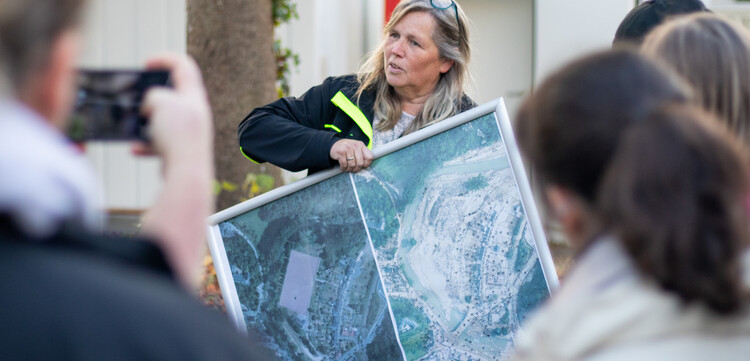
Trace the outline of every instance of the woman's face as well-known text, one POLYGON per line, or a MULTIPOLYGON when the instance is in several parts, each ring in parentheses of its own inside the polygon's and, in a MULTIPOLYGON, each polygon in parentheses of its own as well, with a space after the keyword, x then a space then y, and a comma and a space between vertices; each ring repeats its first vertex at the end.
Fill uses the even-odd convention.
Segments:
POLYGON ((384 61, 386 80, 396 91, 399 96, 411 99, 425 96, 431 93, 438 81, 441 73, 447 72, 453 64, 453 60, 443 59, 439 56, 438 46, 434 43, 432 35, 436 25, 435 19, 429 13, 419 11, 409 13, 400 20, 391 30, 386 41, 384 56, 384 61))

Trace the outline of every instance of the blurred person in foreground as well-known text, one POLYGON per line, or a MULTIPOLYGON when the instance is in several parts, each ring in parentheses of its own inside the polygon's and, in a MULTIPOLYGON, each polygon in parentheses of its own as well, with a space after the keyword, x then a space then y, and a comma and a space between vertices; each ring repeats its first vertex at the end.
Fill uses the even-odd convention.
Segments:
POLYGON ((465 85, 469 80, 468 68, 470 53, 467 20, 461 7, 452 0, 404 0, 397 5, 384 29, 384 39, 362 67, 358 74, 327 78, 322 84, 314 87, 298 98, 283 98, 253 110, 239 125, 238 134, 241 152, 253 162, 268 162, 292 171, 308 170, 312 173, 339 165, 342 171, 356 172, 369 166, 373 159, 372 149, 471 108, 476 104, 465 94, 465 85))
POLYGON ((718 15, 701 13, 678 17, 663 24, 653 30, 646 38, 641 47, 641 53, 662 62, 673 69, 692 86, 694 102, 708 111, 716 114, 720 120, 746 144, 750 146, 750 32, 739 24, 718 15))
POLYGON ((697 12, 710 12, 700 0, 648 0, 640 4, 630 11, 619 25, 614 38, 613 45, 618 46, 626 45, 637 46, 641 44, 648 33, 663 22, 670 17, 685 14, 697 12))
POLYGON ((748 160, 740 142, 707 113, 687 101, 686 87, 677 76, 635 53, 620 51, 595 54, 572 63, 546 79, 523 104, 518 116, 518 136, 520 148, 536 168, 550 216, 555 218, 578 253, 576 261, 557 292, 531 319, 517 341, 515 360, 746 360, 750 352, 750 321, 746 280, 748 268, 742 265, 741 256, 748 246, 748 211, 743 202, 748 191, 748 160))
POLYGON ((3 329, 0 339, 0 360, 255 360, 250 342, 235 331, 226 318, 203 306, 187 289, 193 288, 202 254, 205 219, 211 210, 212 136, 210 113, 199 69, 187 56, 164 56, 151 61, 149 67, 170 70, 175 89, 152 89, 147 93, 143 110, 150 119, 151 148, 141 144, 140 150, 157 152, 164 160, 164 188, 143 222, 143 235, 154 240, 114 239, 97 233, 102 216, 96 204, 97 185, 82 156, 61 133, 72 106, 75 68, 80 40, 79 25, 85 0, 4 0, 0 9, 0 271, 1 275, 0 317, 3 329))

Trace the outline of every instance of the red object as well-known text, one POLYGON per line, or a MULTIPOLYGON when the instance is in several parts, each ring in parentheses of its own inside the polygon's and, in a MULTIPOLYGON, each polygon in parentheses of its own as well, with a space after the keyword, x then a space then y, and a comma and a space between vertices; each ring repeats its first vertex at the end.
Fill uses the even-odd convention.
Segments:
POLYGON ((73 142, 72 144, 74 149, 75 149, 81 153, 85 153, 86 149, 86 143, 82 142, 73 142))
POLYGON ((386 0, 385 3, 385 17, 384 15, 385 23, 387 24, 394 9, 396 7, 400 0, 386 0))

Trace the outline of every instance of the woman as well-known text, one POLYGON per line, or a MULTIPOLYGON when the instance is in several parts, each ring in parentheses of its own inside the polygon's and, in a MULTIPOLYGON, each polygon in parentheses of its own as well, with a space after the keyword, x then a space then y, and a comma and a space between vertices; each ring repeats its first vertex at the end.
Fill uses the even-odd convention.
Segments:
POLYGON ((530 161, 535 164, 551 216, 557 219, 579 255, 559 290, 530 321, 516 346, 515 360, 745 360, 750 350, 750 319, 739 257, 748 243, 747 214, 744 202, 748 181, 747 161, 738 142, 696 105, 688 105, 681 81, 637 54, 621 51, 597 54, 575 62, 553 75, 524 103, 518 117, 519 145, 530 161))
POLYGON ((674 69, 693 87, 695 101, 705 109, 716 114, 746 145, 750 143, 750 33, 739 25, 714 14, 696 14, 677 18, 658 27, 648 35, 642 46, 642 52, 648 56, 662 61, 674 69))
POLYGON ((239 125, 239 141, 242 153, 255 162, 269 162, 292 171, 308 169, 313 172, 339 165, 343 171, 355 172, 370 165, 373 159, 372 148, 471 108, 475 104, 464 94, 464 86, 467 81, 470 55, 465 15, 457 3, 434 0, 401 1, 384 29, 385 39, 357 74, 326 79, 322 84, 314 87, 298 98, 283 98, 252 111, 239 125))

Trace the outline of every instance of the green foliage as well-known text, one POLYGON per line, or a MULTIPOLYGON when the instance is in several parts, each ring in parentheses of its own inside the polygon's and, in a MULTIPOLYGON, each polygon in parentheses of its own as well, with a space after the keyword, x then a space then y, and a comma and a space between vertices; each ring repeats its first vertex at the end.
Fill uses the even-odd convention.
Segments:
POLYGON ((279 97, 283 97, 289 94, 290 89, 288 77, 291 71, 290 61, 295 67, 299 65, 299 56, 291 51, 291 49, 283 47, 280 39, 275 39, 273 47, 277 69, 276 77, 277 81, 277 92, 279 97))
MULTIPOLYGON (((280 39, 274 39, 273 49, 277 68, 276 76, 277 84, 277 92, 280 97, 287 96, 290 90, 288 77, 291 70, 290 62, 295 67, 299 65, 299 56, 291 51, 291 49, 282 46, 280 39)), ((272 5, 272 10, 274 27, 278 27, 280 24, 287 23, 292 19, 297 19, 298 17, 296 6, 291 0, 273 0, 272 5)))
MULTIPOLYGON (((355 346, 351 341, 343 339, 332 345, 331 340, 347 326, 357 328, 354 342, 364 342, 370 330, 376 329, 386 337, 391 337, 390 342, 381 345, 367 346, 367 350, 379 353, 369 359, 398 359, 394 333, 388 317, 383 317, 377 325, 378 317, 386 308, 385 301, 377 291, 380 281, 374 260, 370 253, 364 253, 369 258, 362 258, 360 251, 369 249, 362 226, 353 229, 352 224, 361 225, 361 216, 347 175, 340 175, 325 182, 314 185, 304 190, 279 199, 219 224, 233 275, 238 297, 243 306, 249 327, 256 330, 282 350, 289 350, 283 359, 304 359, 301 348, 307 348, 313 355, 345 352, 355 346), (290 255, 293 250, 321 258, 321 262, 316 274, 315 289, 309 307, 310 323, 302 323, 299 317, 278 304, 290 255), (356 315, 348 316, 347 310, 352 310, 356 315), (340 300, 346 300, 347 304, 337 305, 340 300), (316 224, 310 224, 309 219, 316 219, 316 224), (297 341, 305 347, 298 348, 297 341), (257 250, 258 258, 252 248, 257 250)), ((261 187, 264 181, 258 176, 254 180, 261 187)), ((366 359, 358 353, 350 359, 366 359)))
POLYGON ((488 184, 488 179, 481 174, 477 176, 470 179, 463 184, 464 188, 469 191, 479 190, 485 188, 488 184))
POLYGON ((213 191, 214 195, 218 195, 222 192, 224 191, 233 192, 238 188, 237 185, 231 182, 214 180, 213 189, 213 191))
POLYGON ((549 293, 543 271, 539 262, 537 262, 533 270, 521 286, 518 292, 517 316, 519 321, 524 322, 527 316, 546 299, 549 297, 549 293))
POLYGON ((261 173, 256 175, 256 179, 255 179, 257 186, 261 189, 259 190, 265 191, 269 190, 273 188, 275 184, 275 179, 271 176, 270 175, 261 173))
POLYGON ((401 225, 399 221, 397 210, 386 188, 376 181, 357 182, 360 197, 362 204, 367 204, 367 208, 366 215, 372 241, 375 248, 383 251, 381 248, 385 247, 391 239, 395 239, 401 225))
MULTIPOLYGON (((444 139, 444 141, 428 141, 420 142, 391 154, 390 156, 376 160, 377 164, 377 169, 372 170, 380 180, 394 190, 402 190, 402 192, 386 190, 393 198, 394 206, 397 212, 402 212, 424 186, 427 176, 431 174, 446 161, 453 159, 456 155, 479 149, 499 140, 499 136, 496 123, 493 115, 486 115, 481 119, 436 135, 432 139, 444 139), (475 134, 480 134, 479 138, 475 134)), ((482 178, 478 178, 473 182, 475 186, 482 186, 482 178)), ((366 213, 369 218, 371 210, 367 209, 366 213)), ((372 210, 378 209, 373 205, 372 210)))
POLYGON ((283 23, 287 22, 293 18, 298 18, 296 6, 291 0, 272 0, 272 10, 273 16, 274 26, 277 26, 283 23))
POLYGON ((525 267, 529 260, 534 254, 534 250, 522 237, 517 243, 517 251, 516 258, 514 264, 514 271, 519 272, 525 267))
POLYGON ((393 297, 391 300, 391 305, 399 330, 405 318, 417 325, 407 331, 398 331, 404 351, 408 360, 413 360, 418 359, 425 355, 432 344, 433 334, 429 326, 429 320, 422 310, 416 307, 413 302, 407 299, 393 297))
POLYGON ((372 342, 367 345, 366 350, 367 356, 369 360, 394 360, 401 359, 400 352, 394 355, 394 351, 391 345, 397 344, 397 339, 389 319, 386 317, 381 322, 372 342))
POLYGON ((238 201, 241 202, 249 199, 273 189, 275 185, 275 179, 271 175, 263 173, 256 174, 248 172, 241 187, 234 183, 224 180, 214 180, 213 191, 215 196, 217 196, 223 192, 228 192, 232 193, 236 192, 240 192, 238 196, 238 201))
POLYGON ((496 337, 499 336, 507 336, 510 332, 510 330, 506 327, 496 327, 498 328, 491 329, 489 332, 490 336, 496 337))
POLYGON ((417 245, 417 241, 413 238, 407 238, 409 239, 404 239, 402 242, 402 246, 404 250, 404 252, 407 252, 412 248, 417 245))

